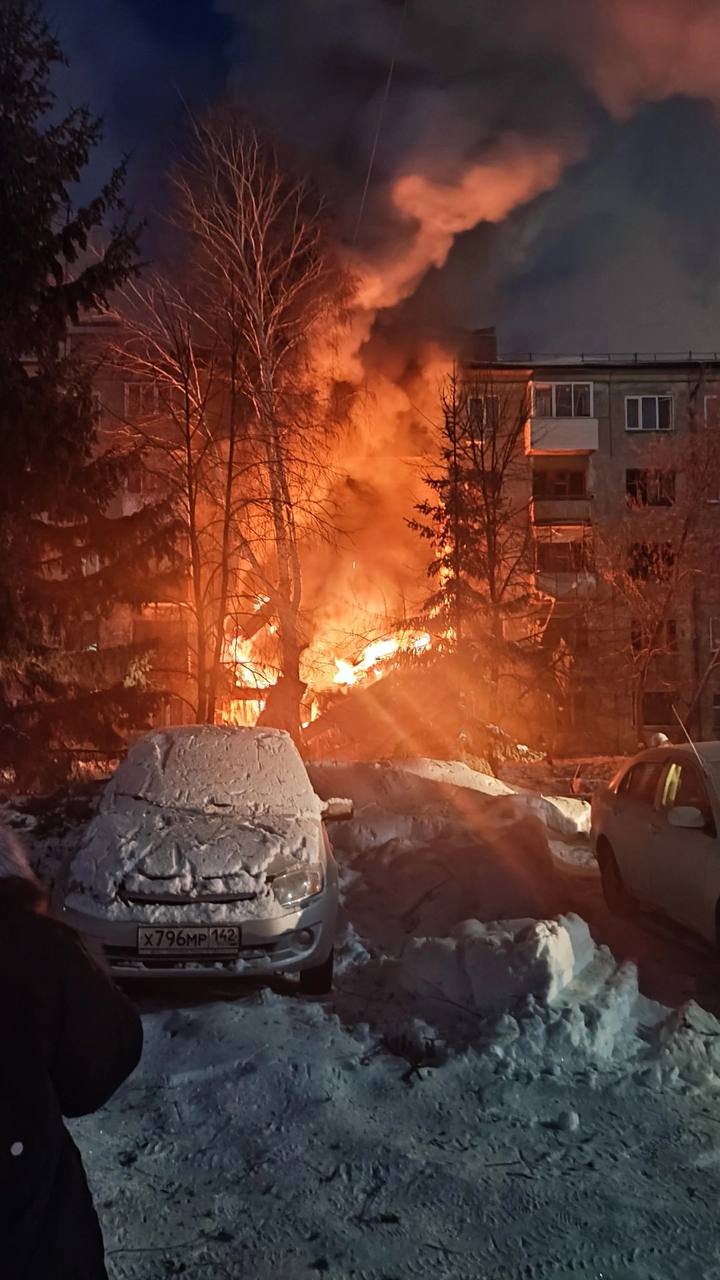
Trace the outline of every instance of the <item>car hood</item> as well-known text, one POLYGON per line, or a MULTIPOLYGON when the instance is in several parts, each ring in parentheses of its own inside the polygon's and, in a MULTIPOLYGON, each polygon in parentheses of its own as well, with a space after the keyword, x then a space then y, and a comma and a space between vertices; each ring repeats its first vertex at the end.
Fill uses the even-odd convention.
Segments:
POLYGON ((177 918, 178 907, 192 908, 194 919, 264 917, 282 913, 268 883, 274 874, 323 858, 322 830, 319 818, 271 815, 249 820, 240 817, 148 805, 147 801, 127 799, 121 808, 99 814, 92 822, 69 869, 67 907, 119 920, 177 918))

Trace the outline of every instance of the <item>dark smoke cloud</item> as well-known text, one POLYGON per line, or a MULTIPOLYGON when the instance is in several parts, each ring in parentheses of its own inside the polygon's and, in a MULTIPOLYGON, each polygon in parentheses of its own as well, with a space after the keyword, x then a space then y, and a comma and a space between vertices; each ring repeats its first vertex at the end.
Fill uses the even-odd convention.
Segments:
MULTIPOLYGON (((716 307, 701 279, 717 256, 717 233, 700 227, 695 208, 717 207, 720 175, 712 162, 680 193, 658 173, 657 151, 666 148, 668 168, 696 150, 698 127, 708 158, 718 142, 714 107, 720 100, 720 4, 708 0, 408 0, 367 207, 358 238, 358 258, 368 278, 356 340, 382 333, 383 344, 427 338, 440 328, 500 322, 507 344, 546 349, 581 342, 586 348, 715 345, 716 307), (701 230, 702 262, 683 246, 701 230), (713 110, 690 111, 689 98, 712 103, 713 110)), ((395 0, 219 0, 253 42, 253 58, 232 76, 232 83, 319 171, 335 199, 348 238, 352 237, 385 81, 403 6, 395 0)))

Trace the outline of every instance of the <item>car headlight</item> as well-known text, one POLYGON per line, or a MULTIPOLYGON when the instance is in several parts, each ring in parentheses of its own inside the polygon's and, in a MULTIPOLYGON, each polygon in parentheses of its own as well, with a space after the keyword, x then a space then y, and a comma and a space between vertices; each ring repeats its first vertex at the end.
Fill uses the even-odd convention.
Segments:
POLYGON ((324 882, 322 866, 318 863, 307 865, 299 869, 278 875, 272 879, 272 888, 277 900, 281 905, 290 906, 316 895, 322 891, 324 882))

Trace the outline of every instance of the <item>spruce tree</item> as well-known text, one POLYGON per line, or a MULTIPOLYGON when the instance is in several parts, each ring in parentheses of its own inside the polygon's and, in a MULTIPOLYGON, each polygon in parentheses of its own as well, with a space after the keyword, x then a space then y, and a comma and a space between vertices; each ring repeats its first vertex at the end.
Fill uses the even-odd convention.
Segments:
POLYGON ((424 603, 424 613, 437 632, 444 633, 448 647, 459 653, 475 631, 478 613, 486 603, 487 592, 483 585, 482 528, 483 478, 475 465, 468 444, 468 417, 466 401, 457 373, 453 371, 443 389, 441 399, 443 418, 440 434, 438 466, 431 472, 423 475, 423 480, 434 496, 416 505, 419 518, 408 520, 408 525, 431 544, 433 553, 427 571, 435 589, 424 603))
POLYGON ((74 649, 72 636, 77 624, 109 613, 121 600, 135 605, 157 598, 171 561, 175 532, 167 509, 160 503, 123 518, 112 518, 111 501, 122 482, 127 460, 98 436, 91 384, 93 365, 80 345, 67 340, 80 319, 107 311, 113 290, 137 271, 139 230, 122 198, 126 166, 118 166, 96 196, 76 207, 72 196, 101 137, 101 123, 83 106, 60 116, 50 78, 64 57, 39 8, 28 0, 6 0, 0 11, 0 364, 0 716, 0 765, 14 767, 18 782, 77 743, 114 749, 128 727, 145 724, 153 702, 140 677, 136 653, 93 654, 74 649))

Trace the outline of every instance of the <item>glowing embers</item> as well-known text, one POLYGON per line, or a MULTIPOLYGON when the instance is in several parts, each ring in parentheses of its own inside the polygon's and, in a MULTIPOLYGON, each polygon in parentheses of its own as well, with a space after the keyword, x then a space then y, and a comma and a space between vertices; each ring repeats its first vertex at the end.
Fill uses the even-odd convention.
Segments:
POLYGON ((426 632, 403 631, 394 636, 370 642, 364 649, 359 658, 352 662, 336 657, 335 662, 337 670, 333 682, 338 685, 350 686, 368 678, 377 679, 384 673, 384 665, 391 658, 400 653, 420 653, 430 649, 432 642, 430 634, 426 632))

